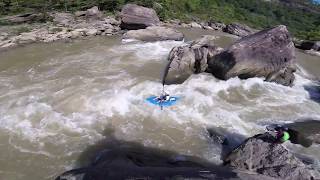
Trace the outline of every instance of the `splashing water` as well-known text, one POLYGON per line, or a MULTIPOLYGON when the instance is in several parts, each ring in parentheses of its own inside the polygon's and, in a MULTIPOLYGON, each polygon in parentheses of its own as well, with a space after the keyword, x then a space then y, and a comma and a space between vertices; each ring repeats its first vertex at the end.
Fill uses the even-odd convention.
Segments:
MULTIPOLYGON (((132 42, 121 43, 117 37, 113 39, 95 39, 67 44, 58 43, 47 45, 36 45, 7 52, 0 56, 3 62, 7 62, 6 68, 0 71, 0 134, 0 179, 51 179, 59 173, 74 166, 80 153, 88 146, 104 138, 104 129, 110 127, 114 128, 115 136, 119 139, 138 142, 146 146, 175 151, 179 153, 201 157, 220 164, 220 157, 221 149, 211 142, 206 129, 210 127, 220 127, 226 129, 230 136, 238 134, 249 136, 263 131, 266 124, 278 122, 292 122, 302 117, 320 118, 320 104, 311 100, 304 86, 315 84, 297 72, 295 84, 292 88, 266 82, 259 78, 244 80, 233 78, 227 81, 221 81, 208 74, 193 75, 182 84, 166 86, 166 90, 171 94, 179 95, 182 99, 177 106, 166 108, 162 111, 145 103, 144 99, 150 95, 162 93, 162 85, 160 81, 161 71, 165 66, 167 56, 172 47, 184 43, 171 41, 150 43, 132 42)), ((315 145, 308 150, 292 145, 287 145, 290 150, 308 155, 316 159, 320 159, 320 152, 315 145)))

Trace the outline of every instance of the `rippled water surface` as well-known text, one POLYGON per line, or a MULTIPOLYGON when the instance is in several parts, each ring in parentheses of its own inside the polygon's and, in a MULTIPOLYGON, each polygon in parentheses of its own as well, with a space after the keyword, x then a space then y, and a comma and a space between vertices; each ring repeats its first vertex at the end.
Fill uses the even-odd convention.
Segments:
MULTIPOLYGON (((286 121, 290 122, 307 117, 320 119, 320 104, 310 98, 310 92, 305 88, 317 85, 311 79, 319 77, 320 58, 296 52, 301 70, 297 72, 295 84, 292 88, 266 82, 258 78, 243 80, 236 78, 225 81, 221 81, 208 74, 193 75, 182 84, 166 86, 167 92, 183 97, 177 106, 166 108, 162 111, 158 108, 149 105, 143 100, 147 97, 161 92, 160 76, 168 54, 172 47, 183 44, 183 42, 158 42, 150 43, 132 42, 122 43, 120 37, 100 37, 87 40, 81 40, 70 43, 37 44, 0 53, 0 179, 52 179, 58 174, 75 166, 80 155, 87 147, 105 138, 105 128, 112 128, 117 139, 137 142, 149 147, 169 150, 210 160, 215 163, 220 163, 220 149, 211 141, 206 129, 212 127, 223 128, 228 131, 229 136, 236 135, 250 136, 263 131, 266 124, 286 121)), ((320 160, 320 151, 318 145, 307 149, 288 144, 288 148, 316 159, 320 160)), ((220 34, 217 44, 225 47, 235 40, 231 37, 220 34)), ((188 36, 187 40, 193 39, 201 34, 208 34, 207 31, 185 31, 188 36)))

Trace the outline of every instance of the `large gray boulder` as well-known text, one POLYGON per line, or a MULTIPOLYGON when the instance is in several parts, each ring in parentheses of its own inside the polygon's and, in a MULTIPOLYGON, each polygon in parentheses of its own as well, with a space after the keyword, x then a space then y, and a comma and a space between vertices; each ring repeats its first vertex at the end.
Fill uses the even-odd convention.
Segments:
POLYGON ((177 83, 181 83, 191 75, 195 73, 200 73, 205 71, 208 67, 207 63, 208 59, 219 53, 223 51, 223 49, 219 47, 215 46, 214 41, 216 38, 215 36, 211 36, 207 35, 209 36, 204 36, 200 39, 194 41, 186 45, 174 47, 169 54, 168 61, 168 65, 165 71, 163 79, 163 83, 168 84, 177 83))
POLYGON ((170 40, 181 41, 184 39, 184 35, 180 32, 174 29, 169 28, 165 27, 156 26, 152 26, 145 29, 135 30, 133 30, 129 31, 123 35, 123 39, 134 39, 144 41, 149 41, 147 42, 154 41, 161 41, 170 40))
POLYGON ((160 21, 155 10, 133 4, 126 4, 122 9, 120 16, 121 16, 121 25, 120 25, 122 29, 134 30, 141 29, 145 28, 149 26, 159 25, 160 21))
POLYGON ((255 33, 255 31, 249 27, 248 26, 237 23, 231 23, 233 24, 229 24, 222 30, 225 32, 235 35, 242 37, 248 36, 249 35, 255 33))
POLYGON ((234 150, 224 159, 224 163, 238 170, 243 171, 250 171, 279 179, 288 180, 306 180, 319 179, 320 175, 317 171, 306 165, 300 160, 296 157, 280 144, 274 143, 273 137, 267 133, 261 135, 257 135, 253 137, 248 139, 238 147, 234 150))
POLYGON ((294 76, 295 68, 295 51, 293 42, 292 42, 287 28, 283 25, 280 25, 273 28, 267 29, 241 39, 235 43, 225 51, 212 58, 208 62, 208 67, 207 72, 211 73, 216 77, 225 80, 237 76, 243 79, 254 77, 265 77, 266 81, 273 82, 288 86, 292 85, 295 78, 294 76))

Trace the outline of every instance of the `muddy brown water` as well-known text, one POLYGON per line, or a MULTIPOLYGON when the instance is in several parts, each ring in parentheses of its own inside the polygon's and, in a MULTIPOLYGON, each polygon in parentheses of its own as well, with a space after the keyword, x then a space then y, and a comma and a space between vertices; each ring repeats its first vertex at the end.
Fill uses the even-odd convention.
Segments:
MULTIPOLYGON (((243 80, 236 78, 225 81, 219 80, 208 74, 192 75, 184 84, 167 86, 166 89, 169 93, 183 97, 176 106, 161 110, 148 104, 143 100, 147 97, 161 92, 160 76, 167 56, 172 47, 183 44, 183 42, 156 42, 152 43, 130 42, 121 42, 121 37, 96 37, 85 40, 77 40, 71 43, 34 44, 0 53, 0 179, 16 180, 25 179, 52 179, 62 172, 77 166, 79 158, 87 148, 106 138, 105 129, 112 128, 116 139, 138 143, 144 146, 171 151, 201 158, 217 164, 221 163, 220 157, 221 149, 210 138, 206 129, 212 127, 226 129, 228 138, 234 138, 238 135, 250 136, 263 131, 266 124, 278 122, 282 123, 293 122, 305 117, 320 119, 320 103, 310 98, 310 92, 304 87, 317 85, 311 80, 319 75, 320 59, 297 50, 298 62, 302 70, 297 72, 295 85, 291 88, 265 82, 258 78, 243 80)), ((191 40, 206 34, 216 35, 220 37, 215 41, 219 45, 225 47, 235 41, 234 37, 223 33, 201 30, 182 30, 187 35, 186 40, 191 40)), ((307 156, 316 161, 320 159, 319 145, 306 149, 297 145, 285 144, 290 150, 307 156)))

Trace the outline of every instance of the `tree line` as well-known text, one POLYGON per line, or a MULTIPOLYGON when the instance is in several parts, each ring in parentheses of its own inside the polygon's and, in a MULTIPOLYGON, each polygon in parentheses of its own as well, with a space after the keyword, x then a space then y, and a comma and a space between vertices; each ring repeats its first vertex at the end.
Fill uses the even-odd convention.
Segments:
POLYGON ((93 6, 97 6, 102 10, 112 14, 119 11, 124 4, 132 2, 141 5, 154 8, 157 12, 162 20, 177 18, 184 21, 200 20, 213 21, 220 21, 225 23, 236 22, 244 23, 255 28, 265 28, 280 24, 286 25, 293 34, 299 38, 313 40, 320 40, 320 8, 319 4, 315 4, 312 0, 280 0, 276 1, 254 0, 168 0, 0 0, 0 16, 29 12, 65 11, 70 12, 87 9, 93 6))

